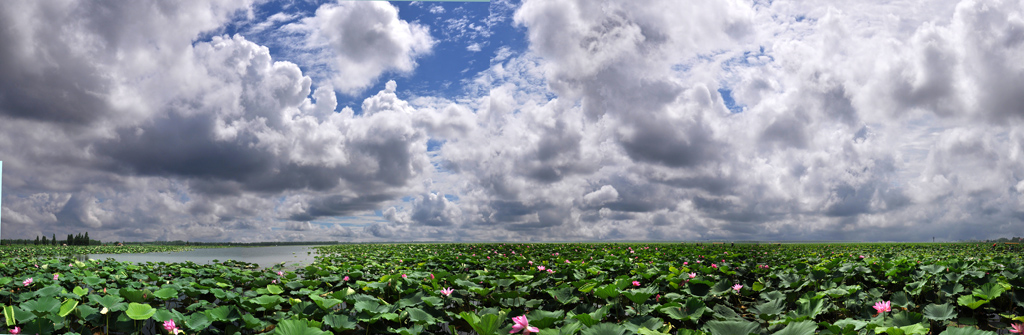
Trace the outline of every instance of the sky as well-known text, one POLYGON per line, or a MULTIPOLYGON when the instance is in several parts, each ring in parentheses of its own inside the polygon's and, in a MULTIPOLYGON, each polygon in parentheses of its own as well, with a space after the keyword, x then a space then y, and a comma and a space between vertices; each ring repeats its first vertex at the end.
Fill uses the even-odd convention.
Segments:
POLYGON ((513 0, 482 2, 289 1, 215 0, 155 1, 0 0, 0 159, 3 163, 2 238, 12 239, 86 232, 103 241, 516 241, 681 241, 723 240, 950 241, 1024 235, 1024 0, 957 1, 513 0))

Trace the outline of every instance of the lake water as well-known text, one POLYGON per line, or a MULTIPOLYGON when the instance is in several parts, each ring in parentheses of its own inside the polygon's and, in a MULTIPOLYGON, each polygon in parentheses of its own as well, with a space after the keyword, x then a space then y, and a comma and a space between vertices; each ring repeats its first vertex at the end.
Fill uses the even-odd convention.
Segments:
POLYGON ((200 264, 207 264, 217 260, 221 261, 232 260, 258 264, 262 268, 270 267, 283 262, 288 270, 312 264, 317 253, 313 247, 307 246, 274 246, 272 247, 249 247, 209 248, 195 249, 190 251, 134 254, 89 254, 86 258, 103 260, 110 258, 119 261, 124 261, 136 263, 155 262, 163 262, 174 263, 190 261, 200 264))

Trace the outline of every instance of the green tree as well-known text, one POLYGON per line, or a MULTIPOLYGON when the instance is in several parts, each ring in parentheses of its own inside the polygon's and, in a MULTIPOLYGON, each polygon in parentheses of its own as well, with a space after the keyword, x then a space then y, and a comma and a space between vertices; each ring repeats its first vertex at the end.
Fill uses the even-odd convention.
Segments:
POLYGON ((90 240, 88 232, 85 232, 84 239, 84 245, 88 246, 89 245, 91 240, 90 240))
POLYGON ((51 243, 54 247, 55 246, 57 245, 57 241, 55 237, 55 234, 52 234, 51 236, 52 238, 51 243))
POLYGON ((37 236, 35 240, 34 245, 39 245, 40 243, 40 239, 38 235, 37 236))
POLYGON ((45 236, 42 236, 41 243, 41 245, 47 245, 48 243, 48 242, 45 236))

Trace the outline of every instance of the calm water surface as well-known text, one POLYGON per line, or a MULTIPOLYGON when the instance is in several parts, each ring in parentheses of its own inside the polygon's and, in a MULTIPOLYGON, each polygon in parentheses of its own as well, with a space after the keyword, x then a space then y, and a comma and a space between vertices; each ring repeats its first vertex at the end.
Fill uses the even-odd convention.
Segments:
POLYGON ((119 261, 124 261, 136 263, 155 262, 183 262, 190 261, 200 264, 211 263, 215 260, 223 261, 232 260, 258 264, 262 268, 270 267, 283 262, 288 270, 312 264, 317 251, 311 246, 275 246, 273 247, 242 247, 220 248, 197 249, 189 251, 135 254, 90 254, 86 256, 90 259, 104 260, 110 258, 119 261))

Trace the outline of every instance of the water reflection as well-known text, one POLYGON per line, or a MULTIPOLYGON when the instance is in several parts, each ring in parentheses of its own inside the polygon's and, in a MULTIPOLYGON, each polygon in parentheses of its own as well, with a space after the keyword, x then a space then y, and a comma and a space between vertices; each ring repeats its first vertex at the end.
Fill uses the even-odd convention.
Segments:
POLYGON ((110 258, 116 260, 136 263, 155 262, 164 262, 173 263, 190 261, 200 264, 210 264, 215 260, 220 261, 232 260, 257 264, 264 269, 285 262, 285 269, 293 269, 306 266, 313 263, 317 250, 309 246, 275 246, 273 247, 242 247, 220 248, 196 249, 188 251, 135 254, 98 254, 80 255, 76 258, 82 261, 93 259, 104 260, 110 258))

